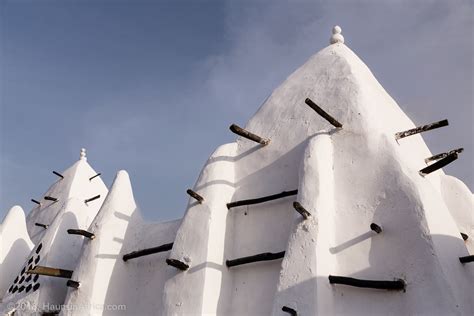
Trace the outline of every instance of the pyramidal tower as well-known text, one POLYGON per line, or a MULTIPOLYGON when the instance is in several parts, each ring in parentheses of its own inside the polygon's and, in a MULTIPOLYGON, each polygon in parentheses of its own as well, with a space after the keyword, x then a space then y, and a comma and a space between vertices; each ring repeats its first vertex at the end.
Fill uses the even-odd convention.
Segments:
POLYGON ((329 45, 313 56, 278 87, 243 128, 232 123, 230 129, 239 136, 235 142, 219 146, 206 162, 196 183, 188 192, 190 199, 183 219, 160 223, 147 222, 141 217, 127 171, 119 171, 108 193, 100 179, 91 180, 95 173, 83 158, 63 174, 45 195, 59 200, 40 201, 26 218, 20 207, 13 207, 0 227, 0 311, 5 314, 28 315, 53 311, 65 315, 433 315, 472 315, 474 286, 473 241, 474 235, 473 194, 461 180, 443 173, 442 167, 455 161, 463 150, 446 145, 446 153, 431 153, 422 137, 423 133, 442 133, 447 119, 416 126, 382 87, 365 64, 345 45, 341 27, 335 26, 329 45), (27 292, 26 277, 42 285, 27 292), (27 302, 36 309, 23 308, 19 302, 27 302))

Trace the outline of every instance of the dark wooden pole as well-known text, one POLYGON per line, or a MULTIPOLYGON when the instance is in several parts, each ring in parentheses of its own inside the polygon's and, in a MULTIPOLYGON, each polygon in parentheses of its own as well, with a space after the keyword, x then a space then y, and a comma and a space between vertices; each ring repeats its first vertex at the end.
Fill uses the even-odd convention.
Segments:
POLYGON ((444 167, 458 158, 458 154, 456 153, 452 153, 444 158, 420 170, 419 173, 422 177, 444 167))
POLYGON ((461 257, 459 258, 460 262, 464 264, 465 263, 474 262, 474 255, 469 255, 471 256, 467 256, 461 257))
POLYGON ((65 177, 61 174, 55 171, 53 171, 51 172, 62 179, 65 177))
POLYGON ((270 141, 269 139, 265 139, 250 132, 242 128, 235 124, 230 125, 230 130, 234 133, 242 137, 246 138, 255 142, 259 143, 264 146, 267 145, 270 141))
POLYGON ((34 199, 31 199, 32 202, 36 204, 40 205, 42 204, 38 201, 34 199))
POLYGON ((382 231, 382 227, 374 223, 371 223, 370 225, 370 229, 378 234, 380 234, 382 231))
POLYGON ((444 120, 425 125, 421 126, 405 131, 396 133, 395 136, 396 140, 420 133, 423 132, 442 127, 450 125, 449 124, 447 119, 444 120))
POLYGON ((389 290, 405 290, 406 284, 404 280, 400 279, 393 281, 383 281, 365 280, 339 276, 335 276, 329 275, 329 282, 332 284, 341 284, 364 288, 384 289, 389 290))
POLYGON ((311 215, 299 202, 296 201, 292 203, 294 208, 304 219, 308 219, 311 215))
POLYGON ((97 174, 89 178, 89 181, 93 180, 95 178, 100 176, 101 174, 102 173, 97 173, 97 174))
POLYGON ((169 243, 157 247, 149 248, 132 252, 124 255, 123 257, 123 261, 127 261, 131 259, 149 255, 152 254, 168 251, 172 249, 173 243, 169 243))
POLYGON ((45 229, 46 229, 50 226, 45 224, 39 223, 35 223, 35 226, 41 227, 45 229))
POLYGON ((58 199, 53 197, 47 196, 44 197, 45 200, 54 201, 54 202, 58 201, 58 199))
POLYGON ((267 261, 279 259, 284 257, 285 253, 285 251, 281 251, 283 252, 274 253, 266 252, 268 253, 263 253, 251 256, 244 257, 231 260, 226 260, 226 263, 227 267, 231 267, 250 263, 262 261, 267 261))
POLYGON ((179 260, 175 259, 166 259, 166 263, 169 265, 174 267, 180 270, 184 271, 188 269, 189 269, 189 265, 179 260))
POLYGON ((55 268, 41 266, 37 266, 33 269, 29 270, 25 272, 31 274, 36 274, 55 277, 66 278, 70 279, 72 276, 73 272, 74 271, 55 268))
POLYGON ((204 199, 203 197, 194 191, 190 189, 189 189, 186 191, 188 195, 189 195, 196 200, 197 200, 198 203, 201 204, 203 203, 204 199))
POLYGON ((77 289, 80 287, 80 282, 71 280, 68 280, 66 284, 69 287, 77 289))
POLYGON ((84 202, 87 203, 95 200, 100 198, 100 195, 97 195, 93 197, 85 200, 84 202))
POLYGON ((462 237, 462 238, 465 242, 469 237, 468 235, 464 233, 460 233, 462 237))
POLYGON ((323 110, 309 98, 306 98, 305 103, 309 106, 321 116, 325 119, 331 124, 337 128, 342 128, 342 124, 335 119, 333 117, 323 110))
POLYGON ((94 239, 95 238, 95 234, 92 233, 85 230, 79 229, 69 229, 67 230, 68 234, 76 235, 80 235, 90 239, 94 239))
POLYGON ((438 154, 431 157, 425 159, 425 162, 426 164, 431 161, 436 161, 445 158, 445 157, 454 153, 459 154, 463 152, 464 150, 464 148, 457 148, 459 149, 455 149, 448 152, 438 154))
POLYGON ((259 198, 243 200, 232 202, 227 204, 227 208, 230 209, 234 207, 246 205, 250 205, 257 204, 277 199, 295 195, 298 193, 298 190, 294 190, 290 191, 284 191, 280 193, 272 195, 259 198))
POLYGON ((293 316, 297 316, 297 311, 295 309, 285 306, 282 307, 282 311, 283 311, 293 316))

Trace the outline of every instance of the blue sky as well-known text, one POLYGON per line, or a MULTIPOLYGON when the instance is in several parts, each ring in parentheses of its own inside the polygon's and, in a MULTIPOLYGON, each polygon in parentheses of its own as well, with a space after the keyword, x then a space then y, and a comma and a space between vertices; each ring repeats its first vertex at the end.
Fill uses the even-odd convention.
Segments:
POLYGON ((235 140, 227 127, 232 123, 244 125, 265 99, 279 84, 312 55, 327 45, 332 25, 340 24, 347 43, 370 68, 384 87, 417 125, 448 118, 451 126, 423 136, 434 154, 458 147, 466 148, 460 159, 444 170, 460 178, 472 189, 474 185, 473 146, 473 3, 467 0, 437 1, 424 0, 346 1, 165 1, 115 0, 12 1, 0 0, 0 42, 1 47, 0 86, 0 219, 12 205, 19 204, 28 212, 32 207, 29 198, 39 198, 56 178, 50 170, 64 170, 78 159, 80 147, 86 147, 90 164, 101 173, 106 184, 110 185, 117 171, 124 168, 129 172, 137 201, 146 217, 151 220, 174 219, 183 215, 187 201, 186 189, 193 186, 206 159, 218 145, 235 140))

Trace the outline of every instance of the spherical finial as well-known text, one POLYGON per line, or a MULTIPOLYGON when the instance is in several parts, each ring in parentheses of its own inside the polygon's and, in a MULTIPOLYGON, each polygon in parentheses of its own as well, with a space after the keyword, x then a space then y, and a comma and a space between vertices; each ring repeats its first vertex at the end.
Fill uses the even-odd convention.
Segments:
POLYGON ((344 43, 344 38, 341 33, 342 31, 341 27, 336 25, 336 26, 333 27, 332 31, 332 35, 330 40, 330 44, 340 43, 344 43))
POLYGON ((86 154, 86 150, 85 148, 81 148, 80 157, 81 160, 87 160, 86 154))

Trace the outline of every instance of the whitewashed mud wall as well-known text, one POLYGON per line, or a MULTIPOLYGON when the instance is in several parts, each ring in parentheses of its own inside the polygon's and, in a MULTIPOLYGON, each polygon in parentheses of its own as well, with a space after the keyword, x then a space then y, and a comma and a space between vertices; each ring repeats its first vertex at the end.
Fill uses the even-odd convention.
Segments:
MULTIPOLYGON (((24 230, 6 241, 3 236, 0 262, 18 262, 17 266, 0 266, 2 272, 8 270, 10 281, 0 283, 0 290, 6 289, 20 271, 31 249, 33 258, 39 243, 44 246, 41 264, 73 270, 71 278, 79 288, 65 287, 66 280, 41 275, 41 288, 29 294, 1 293, 0 312, 9 313, 8 303, 24 300, 59 303, 82 307, 82 311, 62 309, 63 315, 277 315, 419 315, 473 315, 473 263, 461 263, 458 258, 472 255, 474 234, 473 195, 463 182, 439 170, 422 177, 418 171, 426 166, 424 159, 433 156, 420 134, 396 140, 395 133, 414 128, 414 124, 387 93, 362 61, 345 44, 339 28, 335 28, 331 44, 312 57, 275 90, 246 125, 244 129, 271 141, 265 146, 240 136, 235 143, 221 145, 209 158, 192 190, 205 199, 200 202, 191 197, 183 219, 164 223, 149 223, 143 220, 133 194, 129 176, 124 170, 119 172, 108 194, 99 180, 94 188, 85 180, 95 173, 82 158, 79 164, 88 172, 68 171, 47 194, 61 197, 62 204, 49 202, 32 211, 26 220, 29 236, 24 230), (329 283, 329 275, 368 280, 396 281, 405 286, 403 290, 381 290, 329 283), (228 261, 264 253, 280 254, 277 259, 228 267, 228 261), (304 103, 306 98, 311 99, 343 124, 342 129, 334 127, 304 103), (293 192, 285 197, 257 204, 228 207, 228 203, 274 195, 283 192, 293 192), (172 249, 124 261, 123 256, 132 252, 172 243, 172 249), (78 227, 94 234, 94 240, 63 233, 66 228, 78 227), (102 194, 93 209, 82 201, 97 192, 102 194), (304 219, 292 206, 296 200, 312 215, 304 219), (17 240, 24 245, 12 255, 4 250, 17 240), (109 310, 103 306, 125 305, 125 310, 109 310), (50 224, 46 230, 33 224, 39 221, 50 224), (373 222, 381 227, 381 233, 370 230, 373 222), (65 181, 72 174, 79 180, 65 181)), ((21 210, 15 208, 1 226, 2 231, 13 222, 25 222, 21 210)), ((31 315, 27 310, 17 310, 17 315, 31 315)), ((429 133, 443 133, 441 128, 429 133)))
MULTIPOLYGON (((87 229, 97 213, 108 190, 100 178, 89 179, 97 174, 89 165, 85 156, 85 152, 81 152, 81 159, 58 176, 56 181, 47 191, 42 198, 38 198, 39 205, 30 212, 26 219, 22 216, 22 224, 18 224, 20 230, 13 234, 2 234, 2 239, 6 237, 15 238, 17 243, 29 242, 30 238, 34 243, 34 247, 30 247, 24 259, 24 253, 20 255, 8 256, 7 259, 16 261, 16 269, 2 275, 2 279, 7 281, 9 287, 7 291, 1 293, 2 301, 0 309, 3 313, 13 311, 12 305, 30 306, 24 310, 19 310, 15 313, 28 315, 40 312, 42 307, 60 305, 64 303, 67 279, 42 276, 26 273, 37 266, 54 267, 73 271, 81 255, 82 237, 68 234, 67 229, 87 229), (28 234, 20 234, 22 226, 28 229, 28 234), (86 199, 99 196, 92 201, 86 203, 86 199)), ((1 227, 9 225, 4 223, 1 227)))

